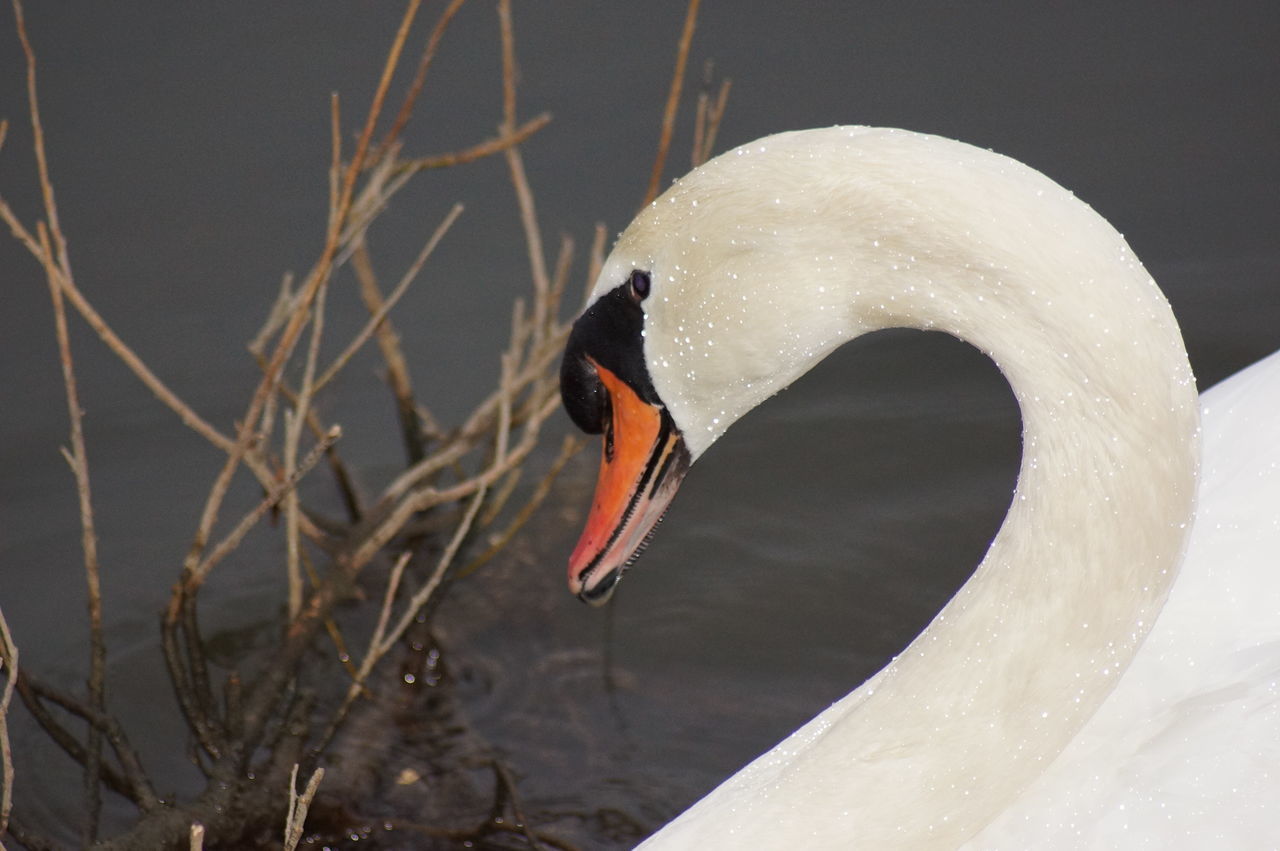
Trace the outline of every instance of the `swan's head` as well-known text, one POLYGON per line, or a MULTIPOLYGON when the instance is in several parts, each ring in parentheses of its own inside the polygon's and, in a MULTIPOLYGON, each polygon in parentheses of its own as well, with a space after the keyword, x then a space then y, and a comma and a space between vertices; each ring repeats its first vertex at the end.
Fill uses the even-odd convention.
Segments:
POLYGON ((876 232, 860 233, 850 226, 848 205, 837 200, 832 175, 849 173, 831 166, 856 156, 862 128, 839 128, 800 135, 782 134, 732 151, 689 173, 638 215, 622 235, 603 266, 588 306, 573 328, 562 363, 561 390, 566 409, 580 429, 603 435, 603 452, 595 495, 585 529, 568 563, 570 590, 589 603, 605 602, 625 568, 639 555, 690 465, 739 417, 803 373, 833 348, 863 330, 845 283, 856 278, 876 232))
POLYGON ((571 557, 569 568, 570 589, 583 600, 598 605, 607 600, 624 570, 638 557, 673 497, 692 460, 682 433, 655 389, 644 359, 645 313, 642 305, 651 293, 651 276, 646 270, 633 269, 620 284, 597 298, 574 324, 561 366, 561 395, 568 414, 583 431, 603 436, 603 447, 595 495, 585 529, 571 557))

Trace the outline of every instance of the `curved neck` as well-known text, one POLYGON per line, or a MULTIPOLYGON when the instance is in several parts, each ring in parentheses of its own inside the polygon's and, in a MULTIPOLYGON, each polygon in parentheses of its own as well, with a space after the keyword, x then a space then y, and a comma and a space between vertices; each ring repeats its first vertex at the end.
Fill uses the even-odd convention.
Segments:
MULTIPOLYGON (((756 227, 770 237, 745 250, 705 247, 695 267, 716 280, 751 280, 735 341, 708 336, 671 346, 651 337, 645 346, 655 384, 681 427, 706 436, 701 452, 743 411, 789 382, 841 342, 875 328, 901 326, 947 331, 988 353, 1008 378, 1022 411, 1024 446, 1018 483, 1007 518, 974 576, 907 650, 867 683, 740 773, 659 835, 681 841, 725 830, 713 824, 715 811, 731 806, 743 835, 760 848, 810 834, 816 824, 867 847, 955 847, 977 831, 1050 763, 1107 695, 1152 623, 1172 582, 1192 513, 1196 474, 1198 398, 1178 330, 1165 300, 1118 234, 1089 208, 1040 174, 1003 157, 956 143, 912 134, 834 129, 773 137, 763 149, 717 159, 757 158, 759 173, 750 183, 769 219, 756 227), (688 380, 691 362, 707 375, 747 367, 736 396, 688 380), (821 168, 805 165, 797 152, 822 147, 821 168), (699 412, 721 411, 713 424, 699 412)), ((704 233, 706 200, 725 179, 713 169, 656 202, 661 227, 704 233)), ((693 297, 707 302, 708 283, 685 278, 651 309, 656 316, 676 302, 687 317, 693 297)), ((656 270, 672 268, 669 258, 649 257, 656 270)), ((736 208, 756 209, 738 194, 736 208)))

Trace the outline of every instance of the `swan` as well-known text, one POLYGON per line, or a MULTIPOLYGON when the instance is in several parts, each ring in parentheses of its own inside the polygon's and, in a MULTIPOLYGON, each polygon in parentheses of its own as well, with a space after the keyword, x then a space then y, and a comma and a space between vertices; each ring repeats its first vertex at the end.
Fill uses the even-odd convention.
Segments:
POLYGON ((853 337, 887 326, 939 330, 965 340, 992 358, 1009 382, 1021 410, 1023 456, 1008 515, 971 578, 917 638, 885 668, 717 788, 644 844, 645 848, 816 848, 1273 847, 1280 839, 1280 598, 1280 417, 1280 356, 1273 356, 1199 398, 1178 327, 1162 293, 1119 234, 1091 208, 1040 173, 1007 157, 950 140, 898 130, 838 127, 776 134, 726 152, 677 181, 620 235, 567 342, 561 369, 562 402, 577 427, 604 437, 595 496, 569 565, 569 589, 585 601, 602 604, 644 547, 691 465, 740 417, 853 337))

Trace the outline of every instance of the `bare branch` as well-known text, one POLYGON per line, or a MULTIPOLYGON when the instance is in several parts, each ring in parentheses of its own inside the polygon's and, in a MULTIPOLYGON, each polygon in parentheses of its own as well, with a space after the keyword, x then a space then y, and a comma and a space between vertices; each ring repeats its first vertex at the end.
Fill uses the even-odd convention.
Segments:
POLYGON ((81 701, 31 677, 27 670, 15 672, 16 689, 25 706, 53 742, 74 760, 83 765, 88 761, 88 753, 80 741, 52 716, 43 701, 47 700, 82 719, 106 735, 120 763, 123 774, 107 763, 101 764, 101 779, 107 787, 135 803, 145 812, 156 808, 159 802, 123 730, 113 718, 98 711, 81 701))
POLYGON ((721 84, 716 100, 713 104, 705 91, 699 93, 697 111, 695 122, 695 135, 691 155, 692 167, 697 168, 711 158, 720 125, 726 109, 731 83, 730 79, 725 79, 721 84))
POLYGON ((317 392, 327 385, 374 333, 416 277, 445 234, 463 210, 462 204, 455 204, 434 232, 390 295, 343 351, 325 371, 316 382, 317 392))
POLYGON ((520 441, 513 447, 500 464, 493 464, 480 473, 451 487, 443 489, 425 488, 410 493, 396 505, 387 515, 357 546, 348 558, 349 569, 359 569, 387 544, 414 514, 434 506, 453 502, 470 497, 478 491, 488 488, 516 464, 524 460, 536 443, 538 433, 537 425, 559 407, 559 398, 550 398, 535 413, 531 424, 527 425, 520 441))
POLYGON ((664 111, 658 149, 652 169, 648 188, 642 206, 646 206, 658 196, 660 187, 673 132, 690 47, 701 0, 689 0, 684 26, 678 48, 675 67, 664 111))
POLYGON ((552 485, 567 462, 586 444, 585 440, 578 436, 567 435, 564 439, 560 453, 533 493, 505 529, 495 537, 485 550, 458 571, 458 578, 464 578, 472 574, 505 548, 543 502, 550 491, 552 485))
POLYGON ((368 647, 359 667, 355 672, 342 701, 334 713, 324 732, 313 746, 311 753, 312 759, 318 759, 329 744, 346 717, 354 701, 364 690, 364 685, 369 675, 385 653, 395 643, 384 641, 386 630, 404 572, 413 555, 413 550, 405 550, 396 560, 391 570, 377 621, 368 643, 368 647))
POLYGON ((574 250, 574 241, 569 235, 562 235, 560 248, 554 272, 549 300, 547 321, 551 324, 555 323, 558 310, 565 290, 567 286, 572 266, 574 250))
POLYGON ((453 563, 459 549, 470 531, 474 520, 485 498, 487 485, 482 483, 477 488, 463 517, 456 527, 454 533, 440 557, 427 583, 412 596, 392 631, 384 638, 380 654, 384 654, 407 630, 419 611, 424 607, 439 587, 453 563))
POLYGON ((397 172, 404 171, 412 172, 451 167, 467 164, 491 155, 502 152, 525 141, 552 121, 550 113, 543 113, 525 122, 510 132, 503 132, 497 136, 460 151, 400 161, 396 166, 397 172))
MULTIPOLYGON (((533 194, 529 187, 519 147, 506 147, 505 154, 520 210, 528 253, 535 295, 535 340, 540 342, 545 332, 546 318, 545 312, 546 296, 549 289, 549 281, 541 234, 533 194)), ((516 125, 516 82, 517 74, 510 0, 499 0, 498 8, 502 41, 504 104, 503 135, 514 136, 516 125)))
POLYGON ((3 692, 0 696, 0 783, 4 783, 0 794, 0 836, 4 835, 7 829, 12 808, 12 795, 14 779, 14 772, 11 745, 8 729, 8 713, 19 672, 19 652, 14 642, 2 610, 0 610, 0 667, 5 668, 6 680, 3 692))
POLYGON ((284 835, 283 851, 294 851, 302 837, 307 812, 325 773, 323 767, 316 767, 304 790, 300 795, 297 790, 297 775, 299 766, 295 763, 290 777, 289 792, 289 802, 284 835))
MULTIPOLYGON (((81 526, 81 542, 86 580, 90 641, 90 671, 88 685, 92 709, 105 714, 105 675, 106 653, 102 627, 102 607, 100 575, 87 454, 83 437, 82 416, 62 294, 51 259, 46 271, 55 320, 55 331, 61 364, 70 424, 71 449, 65 453, 75 478, 81 526)), ((86 820, 81 840, 87 845, 96 838, 101 802, 98 774, 102 756, 100 731, 91 725, 88 736, 88 758, 84 767, 83 785, 86 803, 86 820)), ((47 259, 53 257, 48 232, 41 221, 38 229, 42 249, 47 259)), ((65 241, 59 251, 59 256, 66 257, 65 241)), ((26 48, 25 31, 21 30, 26 48)), ((47 203, 52 204, 51 193, 47 203)))
POLYGON ((336 92, 332 92, 330 100, 330 118, 331 158, 329 172, 329 198, 330 228, 333 228, 332 218, 339 208, 339 198, 342 160, 341 153, 342 145, 340 120, 341 116, 340 95, 336 92))
POLYGON ((33 133, 33 141, 45 213, 60 268, 70 274, 70 266, 65 241, 59 223, 59 218, 45 150, 43 130, 38 103, 36 73, 36 57, 25 27, 25 18, 21 0, 12 0, 18 34, 26 61, 27 91, 30 121, 33 133))
POLYGON ((604 259, 604 248, 607 237, 607 229, 603 223, 597 223, 589 253, 588 268, 585 285, 584 300, 589 294, 600 274, 604 259))
POLYGON ((314 466, 324 454, 342 435, 341 429, 335 425, 328 433, 323 441, 314 446, 298 465, 292 475, 276 484, 252 510, 246 514, 236 526, 197 567, 193 574, 194 585, 198 585, 217 564, 238 546, 245 536, 266 514, 280 502, 314 466))
MULTIPOLYGON (((390 320, 386 319, 376 326, 376 339, 387 370, 387 381, 395 400, 402 438, 409 464, 414 464, 422 460, 426 453, 423 421, 419 414, 419 407, 415 401, 408 366, 403 354, 399 336, 390 320)), ((352 266, 358 280, 362 299, 371 316, 381 312, 385 303, 369 253, 367 241, 361 238, 352 255, 352 266)))
POLYGON ((401 133, 411 117, 418 98, 423 88, 426 76, 444 34, 452 20, 465 0, 452 0, 439 17, 429 36, 412 82, 392 126, 380 144, 374 159, 380 159, 398 140, 401 133))
MULTIPOLYGON (((287 420, 284 448, 284 470, 286 478, 292 478, 296 473, 296 463, 303 427, 311 408, 316 366, 324 323, 325 307, 328 288, 323 284, 317 293, 312 321, 312 333, 304 364, 302 386, 293 409, 287 420)), ((302 597, 302 580, 299 562, 300 538, 300 508, 296 488, 291 488, 285 496, 286 532, 286 571, 288 586, 288 613, 290 620, 296 617, 301 607, 302 597)))

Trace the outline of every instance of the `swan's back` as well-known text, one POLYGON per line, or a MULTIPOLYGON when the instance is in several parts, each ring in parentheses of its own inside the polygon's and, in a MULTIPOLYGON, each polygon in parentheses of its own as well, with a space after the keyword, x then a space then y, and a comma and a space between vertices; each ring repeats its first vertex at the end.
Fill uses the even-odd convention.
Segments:
POLYGON ((1043 777, 967 847, 976 848, 1274 848, 1280 841, 1280 356, 1278 352, 1210 390, 1202 396, 1203 460, 1196 520, 1184 562, 1163 613, 1115 691, 1043 777))

